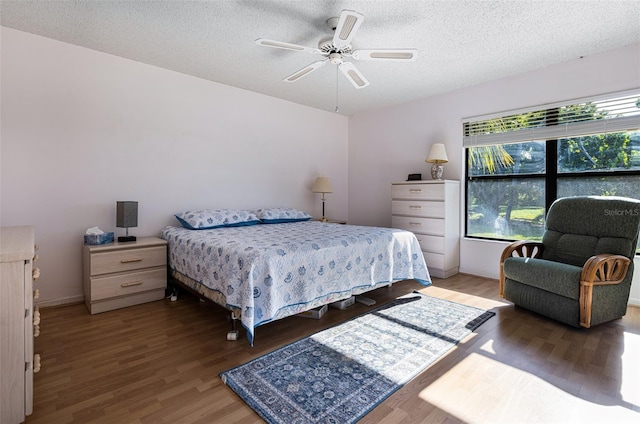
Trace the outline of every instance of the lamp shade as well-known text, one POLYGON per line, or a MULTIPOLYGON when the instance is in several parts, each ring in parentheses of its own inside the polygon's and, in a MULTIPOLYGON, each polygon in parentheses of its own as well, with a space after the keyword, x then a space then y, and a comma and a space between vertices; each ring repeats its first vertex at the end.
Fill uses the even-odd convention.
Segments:
POLYGON ((117 201, 116 226, 122 228, 137 227, 138 223, 138 201, 117 201))
POLYGON ((312 188, 312 192, 317 193, 332 193, 332 188, 331 183, 328 177, 317 177, 312 188))
POLYGON ((425 162, 430 163, 444 163, 448 162, 448 157, 445 149, 445 145, 441 143, 434 143, 431 147, 425 162))

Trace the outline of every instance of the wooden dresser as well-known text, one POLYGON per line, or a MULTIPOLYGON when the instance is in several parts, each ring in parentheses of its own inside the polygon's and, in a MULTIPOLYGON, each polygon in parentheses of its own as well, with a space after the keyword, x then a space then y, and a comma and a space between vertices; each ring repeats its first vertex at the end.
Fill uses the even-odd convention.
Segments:
POLYGON ((34 355, 34 335, 39 334, 39 311, 34 310, 34 297, 33 282, 38 280, 40 272, 33 264, 37 258, 35 254, 34 229, 30 226, 0 228, 0 423, 5 424, 21 423, 33 411, 33 374, 39 371, 40 365, 39 355, 34 355))
POLYGON ((414 233, 420 243, 430 275, 439 278, 447 278, 458 273, 459 269, 460 222, 459 209, 460 186, 459 181, 445 180, 433 181, 412 181, 392 183, 392 227, 408 230, 414 233))
POLYGON ((83 280, 85 299, 85 303, 91 314, 99 313, 151 301, 163 299, 167 282, 167 242, 159 238, 150 237, 148 238, 139 238, 134 242, 116 242, 100 245, 84 245, 83 254, 83 280))

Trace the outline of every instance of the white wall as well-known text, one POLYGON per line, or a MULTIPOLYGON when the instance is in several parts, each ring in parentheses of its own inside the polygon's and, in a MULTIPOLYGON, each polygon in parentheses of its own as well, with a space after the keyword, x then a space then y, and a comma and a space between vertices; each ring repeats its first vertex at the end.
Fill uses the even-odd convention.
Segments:
POLYGON ((194 208, 250 208, 264 206, 288 206, 303 209, 318 217, 321 213, 321 201, 310 190, 316 175, 328 175, 333 183, 334 193, 327 196, 327 216, 337 219, 347 219, 347 165, 348 119, 342 116, 196 78, 3 27, 1 31, 1 77, 0 222, 1 226, 34 225, 40 250, 41 298, 44 305, 82 300, 81 269, 82 235, 88 227, 96 226, 121 236, 125 230, 115 228, 115 205, 117 200, 139 200, 139 227, 129 230, 135 236, 157 236, 164 226, 176 223, 173 213, 194 208))
MULTIPOLYGON (((422 173, 427 180, 430 168, 424 161, 431 143, 445 142, 450 161, 445 167, 445 178, 463 180, 462 118, 631 88, 640 86, 640 44, 394 107, 347 118, 337 115, 2 27, 1 39, 0 225, 35 225, 41 258, 43 304, 81 300, 81 238, 86 228, 97 225, 121 235, 124 230, 115 228, 115 201, 139 200, 139 227, 130 231, 136 236, 157 235, 165 225, 174 224, 173 213, 191 208, 224 207, 293 206, 320 215, 320 198, 309 191, 315 177, 323 173, 331 178, 334 188, 327 201, 327 216, 355 224, 388 226, 391 222, 390 182, 404 180, 409 173, 422 173)), ((461 272, 497 278, 497 260, 504 243, 461 240, 461 272)), ((636 272, 631 298, 640 305, 640 272, 636 272)))
MULTIPOLYGON (((386 109, 358 115, 351 118, 349 124, 349 223, 387 226, 391 223, 390 182, 406 180, 407 174, 421 172, 424 179, 430 179, 429 166, 424 161, 431 143, 445 142, 450 161, 445 166, 444 177, 464 181, 462 138, 462 124, 463 118, 640 87, 640 43, 627 47, 575 60, 508 78, 498 80, 386 109)), ((461 242, 461 272, 494 278, 498 278, 498 262, 505 243, 464 239, 461 242)), ((636 259, 636 271, 631 296, 633 303, 640 304, 640 261, 636 259)), ((464 217, 464 183, 461 198, 461 216, 464 217)), ((461 222, 461 234, 464 234, 464 222, 461 222)), ((461 61, 459 66, 472 66, 461 61)))

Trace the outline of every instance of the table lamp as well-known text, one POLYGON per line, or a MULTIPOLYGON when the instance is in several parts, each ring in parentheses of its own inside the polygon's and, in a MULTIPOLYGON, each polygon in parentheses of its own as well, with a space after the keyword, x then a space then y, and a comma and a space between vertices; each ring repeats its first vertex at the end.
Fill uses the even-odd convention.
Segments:
POLYGON ((325 215, 325 193, 332 193, 332 188, 331 183, 328 177, 317 177, 312 188, 312 193, 322 193, 322 215, 321 222, 327 222, 325 215))
POLYGON ((431 168, 431 173, 432 179, 437 180, 442 180, 443 172, 443 165, 441 164, 448 162, 448 157, 445 149, 445 145, 441 143, 436 143, 431 146, 425 162, 433 164, 431 168))
POLYGON ((136 236, 129 236, 128 231, 129 227, 137 227, 138 223, 138 201, 117 201, 117 205, 116 226, 119 228, 126 228, 126 235, 118 237, 118 242, 129 242, 136 241, 136 236))

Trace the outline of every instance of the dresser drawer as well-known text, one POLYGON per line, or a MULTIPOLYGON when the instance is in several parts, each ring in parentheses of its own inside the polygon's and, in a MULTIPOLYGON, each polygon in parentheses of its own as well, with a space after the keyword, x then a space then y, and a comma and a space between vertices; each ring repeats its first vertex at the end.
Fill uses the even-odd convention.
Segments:
POLYGON ((167 283, 167 269, 163 268, 132 272, 127 273, 94 278, 91 279, 91 301, 96 301, 108 298, 130 295, 130 294, 160 288, 165 288, 167 283))
POLYGON ((444 207, 444 202, 440 201, 410 200, 392 200, 392 215, 406 215, 422 217, 444 218, 445 214, 444 207))
POLYGON ((443 219, 433 218, 414 217, 396 216, 392 216, 392 227, 395 228, 404 229, 416 233, 427 234, 431 235, 444 236, 445 225, 443 219))
POLYGON ((392 187, 392 198, 397 199, 413 199, 436 200, 444 200, 445 196, 445 184, 394 184, 392 187))
POLYGON ((132 270, 162 266, 166 265, 166 246, 152 247, 111 251, 95 253, 90 255, 90 268, 92 276, 110 273, 114 273, 132 270))
POLYGON ((436 253, 444 254, 445 241, 444 237, 440 236, 436 236, 428 235, 417 233, 415 235, 421 247, 421 251, 436 253))
POLYGON ((431 269, 435 270, 443 270, 445 262, 445 256, 442 254, 427 252, 423 252, 423 253, 427 267, 430 271, 431 269))

